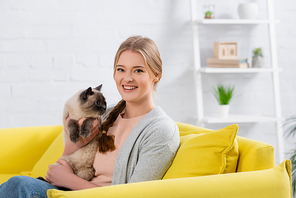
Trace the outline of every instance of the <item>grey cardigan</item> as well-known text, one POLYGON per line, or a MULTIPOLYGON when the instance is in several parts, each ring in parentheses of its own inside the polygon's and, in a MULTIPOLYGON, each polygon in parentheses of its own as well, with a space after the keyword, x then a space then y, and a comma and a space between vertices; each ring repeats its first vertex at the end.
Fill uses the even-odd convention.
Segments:
POLYGON ((160 107, 156 107, 148 113, 135 127, 129 135, 119 153, 115 163, 112 181, 112 185, 145 181, 157 180, 162 178, 171 164, 179 147, 180 141, 179 134, 179 130, 175 122, 168 116, 165 113, 160 107))

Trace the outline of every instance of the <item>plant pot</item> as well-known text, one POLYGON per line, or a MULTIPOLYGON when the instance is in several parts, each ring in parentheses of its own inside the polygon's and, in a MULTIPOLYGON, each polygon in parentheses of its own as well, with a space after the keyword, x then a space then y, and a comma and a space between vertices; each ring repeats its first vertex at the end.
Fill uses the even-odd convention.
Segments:
POLYGON ((223 118, 227 118, 229 114, 229 105, 219 105, 219 109, 218 113, 219 111, 219 116, 223 118))
POLYGON ((255 68, 263 68, 264 66, 264 58, 262 57, 253 57, 252 60, 252 67, 255 68))
POLYGON ((215 12, 215 6, 213 5, 204 5, 204 9, 205 17, 203 18, 208 19, 214 19, 215 17, 214 18, 215 12))
POLYGON ((257 3, 241 3, 243 4, 239 4, 238 9, 238 14, 241 19, 255 19, 257 17, 259 9, 257 3))

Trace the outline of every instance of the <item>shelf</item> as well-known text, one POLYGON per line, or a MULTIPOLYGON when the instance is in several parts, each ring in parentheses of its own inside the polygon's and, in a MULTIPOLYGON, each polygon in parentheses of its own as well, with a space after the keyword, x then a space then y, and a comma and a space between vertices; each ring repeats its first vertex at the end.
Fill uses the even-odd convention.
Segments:
POLYGON ((267 122, 275 122, 279 120, 278 118, 270 116, 266 116, 248 115, 237 115, 233 114, 231 115, 230 115, 226 118, 224 118, 216 116, 207 117, 207 116, 203 118, 203 122, 206 123, 248 123, 267 122))
MULTIPOLYGON (((243 19, 208 19, 198 18, 197 6, 202 6, 198 0, 191 0, 191 22, 193 37, 193 45, 194 77, 196 90, 197 124, 202 126, 207 123, 229 123, 227 124, 241 123, 273 122, 276 124, 278 157, 279 161, 284 161, 284 153, 283 134, 282 123, 281 106, 279 84, 279 72, 283 70, 278 67, 277 52, 276 36, 275 25, 281 21, 274 19, 274 6, 272 0, 266 0, 266 6, 268 10, 268 18, 262 19, 247 20, 243 19), (243 115, 231 115, 227 118, 223 118, 218 116, 204 116, 203 92, 204 92, 202 84, 202 74, 248 74, 255 75, 259 73, 268 75, 272 74, 272 76, 270 84, 272 85, 274 106, 275 106, 274 116, 243 115), (268 29, 270 53, 270 66, 266 68, 210 68, 206 65, 201 66, 201 53, 199 29, 201 28, 205 31, 210 30, 206 27, 209 26, 215 28, 215 25, 225 25, 230 27, 235 26, 246 26, 251 27, 261 25, 268 29)), ((238 34, 239 31, 235 30, 231 30, 238 34)), ((246 39, 241 34, 241 39, 246 39)), ((242 33, 245 30, 241 29, 242 33)), ((216 30, 214 28, 210 31, 216 30)), ((218 36, 218 33, 214 34, 218 36)), ((206 36, 203 33, 202 36, 206 36)))
POLYGON ((279 23, 279 20, 254 20, 236 19, 202 19, 194 21, 194 23, 203 24, 266 24, 275 23, 279 23))
POLYGON ((205 67, 201 67, 199 71, 202 73, 253 73, 270 72, 281 72, 282 70, 282 68, 276 68, 278 69, 270 68, 215 68, 205 67))

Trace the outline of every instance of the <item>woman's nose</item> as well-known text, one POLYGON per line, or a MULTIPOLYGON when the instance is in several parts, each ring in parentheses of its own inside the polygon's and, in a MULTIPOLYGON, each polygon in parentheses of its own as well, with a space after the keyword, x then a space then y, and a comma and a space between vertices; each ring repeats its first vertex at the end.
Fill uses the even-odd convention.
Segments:
POLYGON ((133 78, 131 74, 126 74, 124 79, 126 82, 130 82, 133 81, 133 78))

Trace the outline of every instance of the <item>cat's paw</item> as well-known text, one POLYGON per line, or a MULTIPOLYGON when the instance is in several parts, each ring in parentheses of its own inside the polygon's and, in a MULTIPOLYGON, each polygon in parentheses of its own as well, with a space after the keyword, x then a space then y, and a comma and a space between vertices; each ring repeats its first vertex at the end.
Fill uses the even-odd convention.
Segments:
POLYGON ((91 131, 89 130, 81 129, 80 134, 83 138, 84 138, 88 137, 91 133, 91 131))
POLYGON ((77 133, 74 134, 73 132, 72 135, 71 133, 69 137, 71 142, 73 143, 77 143, 79 140, 79 134, 77 133))
POLYGON ((92 126, 94 119, 92 118, 86 118, 88 119, 84 120, 81 126, 80 133, 80 135, 84 138, 88 137, 91 133, 92 126))
POLYGON ((71 142, 75 143, 79 141, 79 126, 77 121, 75 120, 70 119, 69 123, 68 124, 69 138, 71 142))

